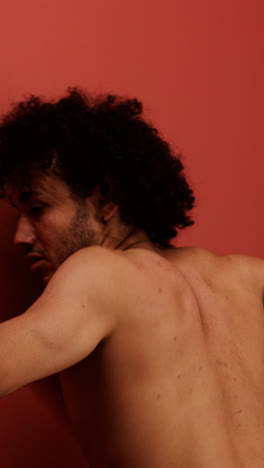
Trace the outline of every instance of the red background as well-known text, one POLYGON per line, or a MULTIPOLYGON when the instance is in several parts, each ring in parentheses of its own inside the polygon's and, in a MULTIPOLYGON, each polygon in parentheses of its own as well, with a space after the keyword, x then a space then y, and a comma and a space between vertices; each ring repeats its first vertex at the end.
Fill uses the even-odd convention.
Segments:
MULTIPOLYGON (((179 0, 95 0, 10 0, 1 5, 0 28, 1 70, 0 112, 5 113, 14 101, 22 100, 29 92, 51 97, 60 97, 68 86, 79 85, 91 92, 107 92, 123 94, 142 100, 145 106, 145 116, 152 121, 171 144, 182 151, 187 175, 197 198, 194 214, 196 225, 179 234, 177 245, 195 245, 209 249, 218 254, 241 253, 262 257, 264 232, 262 191, 263 149, 263 88, 264 76, 263 61, 264 35, 263 20, 264 8, 262 0, 189 0, 184 2, 179 0)), ((67 424, 59 391, 58 375, 27 386, 0 400, 0 450, 2 466, 14 467, 84 467, 86 464, 67 424)), ((41 290, 40 281, 27 271, 24 258, 11 244, 16 221, 13 211, 1 201, 0 266, 1 321, 23 312, 37 298, 41 290)))

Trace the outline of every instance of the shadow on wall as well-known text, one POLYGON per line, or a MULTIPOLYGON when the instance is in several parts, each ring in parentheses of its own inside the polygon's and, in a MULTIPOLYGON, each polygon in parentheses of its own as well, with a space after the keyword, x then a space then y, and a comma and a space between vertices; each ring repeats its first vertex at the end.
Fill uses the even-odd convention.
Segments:
MULTIPOLYGON (((31 383, 0 399, 0 412, 1 416, 0 439, 1 467, 17 468, 22 466, 44 468, 61 468, 87 468, 87 463, 68 423, 61 392, 59 374, 31 383)), ((40 279, 29 270, 22 250, 13 246, 13 237, 17 220, 13 212, 5 206, 0 206, 1 229, 0 234, 0 295, 1 299, 0 316, 0 323, 23 313, 39 296, 44 289, 40 279)))
POLYGON ((17 221, 16 216, 5 207, 0 206, 1 231, 0 232, 0 256, 1 260, 0 267, 0 294, 2 306, 0 312, 0 322, 11 318, 21 314, 37 299, 43 290, 43 287, 38 277, 31 272, 28 268, 22 248, 14 247, 13 240, 17 221))

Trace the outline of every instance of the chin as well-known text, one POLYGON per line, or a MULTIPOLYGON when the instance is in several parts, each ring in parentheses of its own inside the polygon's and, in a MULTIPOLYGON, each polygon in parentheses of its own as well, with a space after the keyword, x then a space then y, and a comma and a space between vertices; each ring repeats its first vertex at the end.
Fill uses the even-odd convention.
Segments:
POLYGON ((47 274, 42 276, 42 283, 45 285, 47 285, 52 277, 54 273, 51 272, 47 274))

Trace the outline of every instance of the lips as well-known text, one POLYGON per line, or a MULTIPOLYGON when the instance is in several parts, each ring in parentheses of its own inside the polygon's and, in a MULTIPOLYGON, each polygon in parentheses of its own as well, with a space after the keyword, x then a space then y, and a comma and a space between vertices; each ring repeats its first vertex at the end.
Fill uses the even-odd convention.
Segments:
POLYGON ((45 258, 39 255, 35 255, 29 254, 28 257, 31 261, 33 263, 43 259, 45 258))
POLYGON ((35 270, 42 266, 44 264, 45 260, 45 258, 39 255, 29 254, 28 257, 30 259, 31 263, 30 270, 35 270))
POLYGON ((35 257, 34 260, 35 261, 31 264, 30 269, 32 271, 34 271, 43 267, 43 266, 46 262, 47 261, 43 258, 39 257, 35 257))

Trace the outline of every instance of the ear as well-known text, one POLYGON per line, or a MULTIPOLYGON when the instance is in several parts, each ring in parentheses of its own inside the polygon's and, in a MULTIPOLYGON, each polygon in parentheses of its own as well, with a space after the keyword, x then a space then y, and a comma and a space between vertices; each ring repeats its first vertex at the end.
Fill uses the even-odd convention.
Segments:
POLYGON ((112 218, 112 217, 116 212, 118 208, 118 207, 115 203, 111 202, 110 202, 105 205, 103 210, 102 215, 104 217, 105 221, 107 221, 112 218))
POLYGON ((94 190, 92 197, 91 197, 93 201, 96 212, 96 216, 100 221, 103 216, 106 221, 108 220, 114 215, 118 208, 118 205, 116 204, 112 201, 106 200, 108 199, 101 194, 99 186, 94 190))

